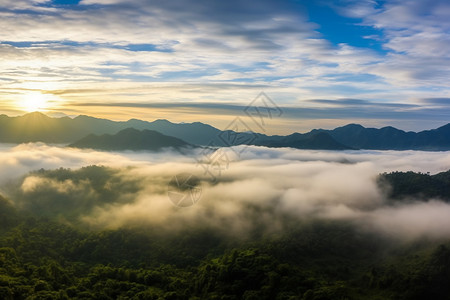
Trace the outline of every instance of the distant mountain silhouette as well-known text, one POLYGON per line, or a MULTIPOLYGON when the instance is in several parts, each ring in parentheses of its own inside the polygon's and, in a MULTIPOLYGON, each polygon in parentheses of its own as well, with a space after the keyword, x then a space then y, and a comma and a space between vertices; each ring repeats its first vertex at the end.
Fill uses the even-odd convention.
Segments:
POLYGON ((142 130, 142 131, 132 128, 127 128, 114 135, 106 134, 100 136, 91 134, 80 140, 74 143, 69 145, 69 147, 83 148, 87 148, 110 151, 131 150, 137 151, 142 150, 148 150, 155 151, 170 147, 177 149, 191 147, 191 145, 177 138, 168 136, 152 130, 142 130))
POLYGON ((0 115, 0 142, 7 143, 41 142, 52 143, 69 143, 79 139, 91 133, 96 134, 115 133, 122 129, 117 122, 89 117, 83 116, 79 116, 73 119, 68 117, 56 118, 52 118, 38 112, 34 112, 18 117, 9 117, 5 115, 0 115))
POLYGON ((166 120, 158 120, 151 122, 133 119, 125 122, 119 122, 82 115, 72 119, 68 117, 56 118, 49 117, 39 112, 36 112, 17 117, 9 117, 5 115, 0 115, 0 142, 5 143, 18 143, 35 142, 58 143, 72 143, 90 134, 102 135, 103 134, 115 134, 121 130, 129 128, 152 130, 187 141, 192 144, 205 145, 218 136, 221 131, 209 125, 198 122, 192 123, 175 124, 166 120))
POLYGON ((354 124, 350 124, 345 126, 337 128, 333 130, 315 130, 329 133, 335 140, 348 146, 359 149, 392 150, 450 150, 450 123, 437 129, 422 131, 417 133, 413 132, 407 132, 391 127, 384 127, 380 129, 370 128, 366 128, 360 125, 354 124))
POLYGON ((9 117, 5 115, 0 115, 0 143, 44 142, 49 143, 73 143, 91 134, 98 135, 108 134, 113 135, 124 129, 131 128, 142 130, 154 130, 164 135, 169 136, 182 140, 188 144, 216 146, 228 146, 246 144, 274 147, 290 147, 302 149, 315 149, 334 150, 357 149, 392 150, 428 150, 433 151, 450 150, 450 124, 435 129, 418 132, 406 132, 393 127, 375 128, 366 128, 357 124, 351 124, 331 130, 316 129, 304 134, 296 133, 286 136, 269 136, 262 134, 247 132, 222 131, 209 125, 200 122, 175 124, 167 120, 158 120, 150 122, 134 119, 124 122, 119 122, 86 116, 54 118, 49 117, 39 112, 35 112, 18 117, 9 117))
POLYGON ((161 119, 150 122, 134 119, 132 119, 126 122, 126 126, 142 130, 143 129, 155 130, 166 135, 175 137, 196 145, 206 145, 213 139, 219 135, 221 131, 214 127, 200 122, 188 123, 184 123, 176 124, 164 119, 161 119))
POLYGON ((347 150, 354 149, 338 142, 329 134, 325 132, 314 132, 305 134, 295 133, 285 137, 277 137, 274 139, 270 137, 265 138, 259 138, 262 140, 256 141, 258 145, 270 147, 288 147, 300 149, 327 150, 347 150))

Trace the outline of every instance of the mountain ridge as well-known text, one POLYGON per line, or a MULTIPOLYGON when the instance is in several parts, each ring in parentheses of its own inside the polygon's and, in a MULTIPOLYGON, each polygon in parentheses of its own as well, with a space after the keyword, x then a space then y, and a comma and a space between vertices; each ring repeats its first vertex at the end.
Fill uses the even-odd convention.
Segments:
POLYGON ((88 148, 100 150, 114 151, 131 150, 137 151, 144 150, 157 151, 166 148, 171 148, 178 149, 191 147, 193 146, 177 138, 165 135, 153 130, 140 130, 133 128, 126 128, 113 135, 109 134, 97 135, 91 134, 82 139, 70 144, 69 147, 80 148, 88 148))
POLYGON ((133 119, 126 121, 115 121, 83 115, 74 118, 64 117, 54 118, 39 112, 35 112, 12 118, 6 115, 0 115, 0 143, 15 143, 38 142, 71 144, 82 139, 91 134, 99 135, 108 134, 113 135, 127 128, 134 128, 140 130, 154 130, 164 135, 176 138, 192 145, 221 146, 231 146, 245 144, 272 147, 289 147, 303 149, 339 150, 354 149, 389 150, 418 150, 441 151, 450 150, 450 123, 434 129, 417 132, 401 130, 391 126, 387 126, 380 128, 367 128, 359 124, 352 123, 331 130, 323 129, 314 129, 306 133, 300 133, 296 132, 286 136, 276 135, 271 136, 259 133, 247 132, 222 131, 208 124, 199 122, 187 123, 173 123, 165 119, 159 119, 152 121, 133 119), (228 138, 231 136, 238 137, 233 139, 228 138), (319 135, 317 133, 327 133, 319 135))

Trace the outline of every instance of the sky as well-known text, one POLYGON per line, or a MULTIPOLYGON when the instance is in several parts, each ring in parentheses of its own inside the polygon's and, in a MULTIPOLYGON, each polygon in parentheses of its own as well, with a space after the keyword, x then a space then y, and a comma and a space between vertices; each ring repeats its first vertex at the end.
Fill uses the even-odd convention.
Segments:
POLYGON ((245 116, 245 108, 263 91, 281 111, 263 131, 269 134, 280 134, 307 131, 314 128, 332 128, 351 123, 374 127, 391 125, 404 130, 419 130, 437 128, 450 122, 450 2, 446 0, 316 0, 261 0, 257 1, 217 0, 0 0, 0 113, 14 116, 37 110, 55 116, 82 114, 117 120, 136 118, 145 120, 168 119, 174 122, 206 122, 222 130, 237 116, 245 116))

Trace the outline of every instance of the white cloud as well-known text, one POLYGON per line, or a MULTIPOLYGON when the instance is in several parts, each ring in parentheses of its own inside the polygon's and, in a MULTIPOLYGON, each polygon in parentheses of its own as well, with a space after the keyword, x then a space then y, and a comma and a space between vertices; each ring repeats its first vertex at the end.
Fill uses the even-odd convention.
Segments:
POLYGON ((385 234, 395 238, 401 237, 410 239, 419 238, 448 238, 450 235, 450 204, 437 201, 432 201, 424 203, 412 203, 395 207, 381 208, 371 213, 360 216, 368 222, 364 225, 373 226, 385 234))
POLYGON ((280 104, 298 105, 298 100, 319 98, 332 99, 344 97, 406 103, 421 97, 447 97, 449 92, 446 80, 449 76, 449 23, 444 12, 449 9, 446 1, 387 1, 382 6, 373 1, 333 1, 336 11, 346 16, 362 18, 362 26, 377 28, 382 36, 380 40, 387 53, 343 43, 335 45, 319 34, 320 26, 309 21, 306 12, 286 1, 259 0, 257 4, 240 1, 147 1, 85 0, 73 10, 70 6, 40 5, 44 2, 21 1, 1 1, 0 26, 4 29, 0 46, 0 66, 2 70, 0 93, 6 95, 3 101, 18 100, 29 86, 45 90, 96 91, 57 96, 65 101, 129 101, 138 102, 161 101, 229 101, 246 103, 262 90, 275 94, 280 104), (133 51, 141 47, 149 51, 133 51), (24 6, 26 11, 16 11, 24 6))
POLYGON ((11 9, 29 9, 31 8, 36 9, 36 5, 47 3, 52 1, 50 0, 0 0, 0 7, 3 7, 11 9))
MULTIPOLYGON (((80 216, 80 221, 95 228, 117 228, 122 226, 151 224, 166 229, 175 230, 189 226, 205 224, 227 234, 246 234, 257 226, 265 226, 265 230, 274 231, 282 230, 284 222, 290 218, 299 220, 320 219, 351 220, 362 228, 398 238, 418 238, 424 235, 436 238, 450 237, 446 220, 450 218, 450 205, 434 199, 429 202, 406 201, 396 205, 388 204, 375 179, 379 173, 399 170, 436 173, 450 169, 450 154, 446 152, 396 151, 311 151, 282 148, 247 147, 240 158, 236 157, 222 173, 217 183, 212 183, 192 156, 184 156, 174 153, 103 153, 35 144, 28 144, 15 147, 1 146, 0 180, 3 187, 29 172, 40 168, 53 169, 61 167, 77 168, 94 164, 121 168, 120 176, 132 181, 136 179, 140 184, 140 189, 132 194, 127 193, 119 197, 117 202, 100 204, 86 214, 80 216), (172 177, 183 172, 193 173, 202 179, 202 197, 196 205, 185 209, 176 208, 167 196, 167 186, 172 177)), ((20 186, 21 192, 31 194, 44 187, 60 195, 76 192, 78 197, 90 199, 92 191, 89 182, 43 178, 33 174, 25 178, 20 186)))
POLYGON ((450 57, 450 21, 444 12, 450 9, 448 1, 442 0, 410 0, 404 1, 390 0, 379 6, 375 1, 347 1, 347 6, 337 6, 336 10, 345 15, 363 19, 363 25, 373 27, 380 31, 385 41, 382 46, 391 52, 382 62, 375 65, 373 70, 368 72, 387 79, 396 85, 406 85, 410 86, 432 84, 445 86, 444 79, 450 75, 449 63, 450 57))

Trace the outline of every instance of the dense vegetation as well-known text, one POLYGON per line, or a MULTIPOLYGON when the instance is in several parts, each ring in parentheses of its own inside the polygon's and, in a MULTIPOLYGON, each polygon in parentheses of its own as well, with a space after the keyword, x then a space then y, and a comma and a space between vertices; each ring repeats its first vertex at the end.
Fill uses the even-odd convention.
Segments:
MULTIPOLYGON (((226 237, 214 230, 199 225, 170 233, 155 226, 122 228, 115 230, 89 230, 47 215, 36 215, 30 210, 18 210, 6 199, 0 196, 0 299, 317 299, 450 299, 450 243, 446 241, 433 242, 424 240, 405 243, 391 240, 358 228, 346 221, 292 221, 283 234, 272 235, 266 234, 252 236, 245 239, 226 237)), ((86 168, 71 174, 73 180, 82 180, 94 172, 114 172, 110 169, 86 168)), ((48 176, 68 176, 67 170, 37 171, 34 176, 44 173, 48 176)), ((382 175, 393 184, 403 175, 396 173, 382 175)), ((131 190, 135 188, 132 183, 117 181, 117 185, 131 190)), ((416 179, 411 173, 405 173, 405 182, 416 179)), ((395 185, 392 189, 397 195, 405 189, 395 185)), ((429 178, 445 178, 443 174, 429 178)), ((420 181, 425 186, 432 182, 420 181)), ((98 188, 99 192, 108 193, 98 188)))
POLYGON ((450 201, 450 171, 440 173, 433 175, 421 173, 410 172, 394 172, 387 174, 382 174, 379 178, 380 185, 386 185, 388 193, 388 198, 395 200, 401 200, 414 198, 417 199, 423 199, 436 198, 447 201, 450 201))

